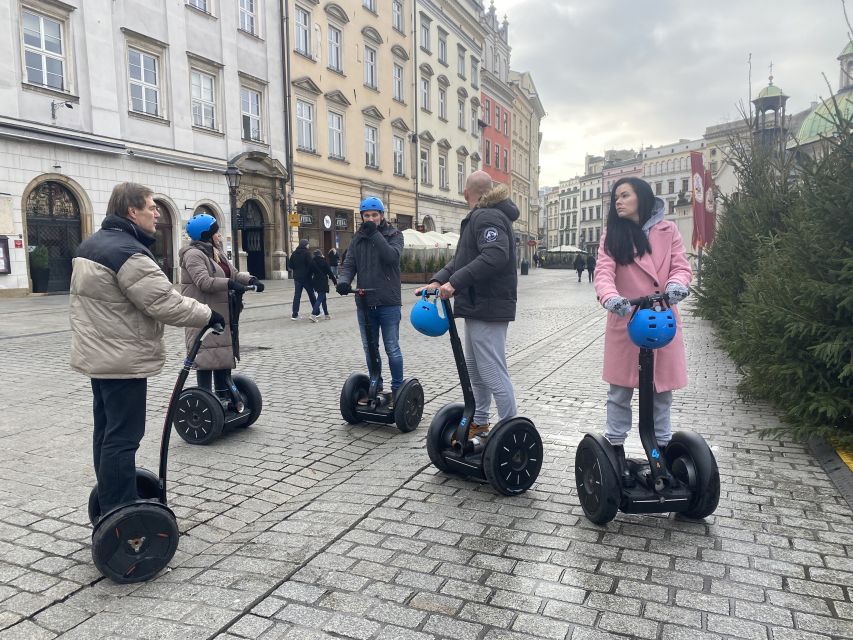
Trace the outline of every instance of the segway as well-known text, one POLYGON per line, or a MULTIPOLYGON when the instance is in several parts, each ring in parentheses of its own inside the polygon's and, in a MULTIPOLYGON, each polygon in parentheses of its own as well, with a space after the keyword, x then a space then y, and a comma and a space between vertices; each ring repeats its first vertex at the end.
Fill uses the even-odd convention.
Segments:
MULTIPOLYGON (((195 445, 206 445, 221 435, 226 428, 246 428, 255 423, 262 411, 262 396, 256 384, 249 378, 243 375, 232 375, 228 372, 227 377, 227 391, 220 396, 208 389, 197 387, 190 387, 183 391, 178 402, 174 423, 175 430, 185 442, 195 445)), ((231 290, 229 294, 229 322, 234 354, 239 354, 239 317, 243 307, 242 297, 244 293, 231 290)), ((255 290, 255 286, 249 286, 247 290, 255 290)))
POLYGON ((207 327, 200 331, 186 358, 171 395, 162 433, 159 472, 158 476, 144 469, 136 469, 138 500, 115 508, 102 515, 99 503, 97 483, 91 492, 88 507, 89 518, 94 527, 92 538, 92 556, 95 565, 103 575, 118 583, 133 583, 148 580, 166 567, 173 557, 178 545, 179 532, 174 512, 167 506, 166 481, 168 449, 172 422, 179 396, 204 337, 211 331, 219 333, 225 330, 223 325, 207 327))
MULTIPOLYGON (((489 483, 499 492, 505 495, 518 495, 528 490, 535 482, 541 469, 543 457, 543 442, 533 422, 526 417, 516 416, 503 418, 485 435, 469 441, 468 437, 475 410, 475 401, 468 371, 451 304, 446 300, 441 300, 443 311, 462 390, 464 402, 447 404, 437 412, 430 424, 426 439, 428 456, 435 467, 444 472, 458 474, 489 483)), ((413 311, 413 318, 419 308, 426 314, 428 305, 437 306, 437 301, 429 302, 427 298, 439 292, 425 289, 422 293, 422 299, 413 311)), ((423 332, 429 335, 442 335, 431 328, 423 332)))
POLYGON ((381 373, 381 363, 378 340, 373 337, 366 298, 367 293, 374 290, 361 288, 352 291, 356 297, 356 304, 363 316, 368 347, 369 375, 358 373, 351 374, 344 383, 340 396, 340 412, 345 421, 350 424, 366 423, 395 424, 401 432, 410 432, 419 425, 423 413, 424 395, 420 382, 415 378, 405 379, 397 391, 397 397, 392 407, 388 396, 380 393, 379 380, 381 373))
POLYGON ((668 303, 668 295, 659 293, 628 301, 635 307, 628 324, 628 332, 632 341, 639 347, 639 434, 647 460, 627 459, 618 453, 602 434, 587 433, 576 450, 575 467, 577 491, 585 516, 595 524, 605 524, 614 518, 618 510, 628 513, 680 513, 689 518, 701 519, 713 513, 718 505, 720 490, 719 472, 715 458, 704 439, 694 432, 682 431, 674 433, 668 445, 661 452, 655 439, 653 407, 654 379, 654 349, 666 346, 676 335, 676 319, 668 303))

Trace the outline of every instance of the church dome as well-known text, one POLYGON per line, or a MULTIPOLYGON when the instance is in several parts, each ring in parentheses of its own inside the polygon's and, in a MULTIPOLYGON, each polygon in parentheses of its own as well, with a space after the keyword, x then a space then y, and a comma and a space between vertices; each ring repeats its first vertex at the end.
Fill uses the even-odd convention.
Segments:
POLYGON ((783 90, 779 87, 772 84, 772 82, 758 93, 758 99, 762 98, 783 96, 784 94, 783 90))
POLYGON ((844 118, 853 118, 853 87, 852 87, 837 94, 832 98, 821 103, 803 120, 797 138, 797 143, 801 145, 813 142, 822 137, 830 137, 836 130, 836 105, 844 118))
POLYGON ((853 40, 850 40, 844 49, 838 57, 838 59, 853 55, 853 40))

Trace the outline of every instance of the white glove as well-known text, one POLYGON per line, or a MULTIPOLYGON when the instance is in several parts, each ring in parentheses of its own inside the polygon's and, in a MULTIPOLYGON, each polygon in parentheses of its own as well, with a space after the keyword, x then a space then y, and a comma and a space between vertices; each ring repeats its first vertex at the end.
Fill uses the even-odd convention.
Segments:
POLYGON ((605 301, 603 305, 605 309, 623 318, 628 316, 631 310, 631 306, 627 298, 620 296, 614 296, 605 301))
POLYGON ((668 296, 670 305, 676 305, 689 295, 689 288, 678 282, 669 282, 665 288, 665 292, 668 296))

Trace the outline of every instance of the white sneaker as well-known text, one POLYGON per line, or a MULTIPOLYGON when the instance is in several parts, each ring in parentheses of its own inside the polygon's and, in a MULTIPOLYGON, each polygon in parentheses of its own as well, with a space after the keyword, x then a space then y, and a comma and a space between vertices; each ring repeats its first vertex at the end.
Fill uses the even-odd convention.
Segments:
POLYGON ((310 317, 311 321, 315 323, 319 321, 320 319, 320 318, 319 314, 315 315, 311 314, 310 317))
POLYGON ((292 316, 291 319, 293 321, 298 321, 300 319, 299 316, 292 316))
POLYGON ((325 315, 325 320, 331 320, 331 316, 328 314, 325 315))

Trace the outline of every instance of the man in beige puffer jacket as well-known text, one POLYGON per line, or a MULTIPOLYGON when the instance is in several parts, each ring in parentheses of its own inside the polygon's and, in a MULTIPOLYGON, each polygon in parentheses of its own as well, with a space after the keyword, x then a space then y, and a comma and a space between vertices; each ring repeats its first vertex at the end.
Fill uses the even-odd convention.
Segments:
POLYGON ((107 215, 100 230, 80 244, 73 262, 70 296, 70 322, 72 331, 71 368, 91 378, 94 419, 93 453, 101 513, 105 514, 114 508, 137 500, 135 456, 145 428, 147 377, 160 373, 165 361, 164 324, 198 327, 222 321, 222 316, 198 301, 179 295, 157 264, 149 248, 153 243, 159 214, 150 189, 134 183, 121 183, 114 188, 107 209, 107 215))

